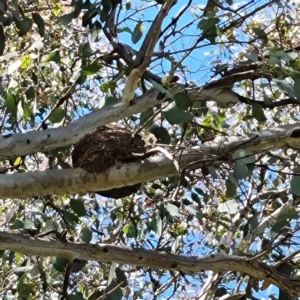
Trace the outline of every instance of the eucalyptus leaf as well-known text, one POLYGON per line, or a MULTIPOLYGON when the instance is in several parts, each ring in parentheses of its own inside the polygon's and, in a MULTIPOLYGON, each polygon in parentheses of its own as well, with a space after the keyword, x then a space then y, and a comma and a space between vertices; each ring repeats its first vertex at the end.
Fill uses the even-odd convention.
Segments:
POLYGON ((3 27, 0 23, 0 56, 3 55, 5 48, 5 44, 6 38, 4 32, 3 27))
POLYGON ((93 63, 93 64, 88 65, 82 68, 82 72, 86 75, 92 75, 96 74, 100 69, 101 67, 102 66, 97 63, 93 63))
POLYGON ((71 23, 74 17, 74 13, 72 12, 67 14, 66 14, 59 17, 57 21, 58 24, 61 25, 67 25, 71 23))
POLYGON ((294 85, 294 92, 296 96, 296 97, 300 102, 300 79, 296 79, 294 85))
POLYGON ((84 203, 81 199, 71 199, 70 202, 71 209, 80 217, 86 216, 87 214, 87 212, 85 208, 84 203))
POLYGON ((218 206, 218 211, 222 213, 235 214, 237 213, 239 209, 238 204, 236 200, 232 199, 225 202, 220 203, 218 206))
POLYGON ((139 42, 143 35, 143 34, 145 27, 140 21, 139 23, 137 23, 135 27, 131 36, 131 42, 135 44, 139 42))
POLYGON ((294 194, 296 196, 300 196, 300 176, 294 176, 291 181, 290 186, 291 184, 291 190, 292 194, 294 194))
POLYGON ((175 102, 178 109, 183 110, 183 111, 186 110, 193 105, 193 104, 190 98, 186 93, 181 92, 176 94, 175 93, 174 98, 175 102))
POLYGON ((170 109, 163 111, 163 114, 165 118, 171 125, 185 123, 190 122, 193 120, 194 116, 192 113, 188 112, 182 111, 175 107, 171 107, 170 109))
POLYGON ((154 134, 158 141, 158 143, 166 144, 170 144, 171 142, 171 138, 166 128, 162 126, 158 126, 157 124, 153 124, 149 129, 149 133, 150 131, 153 135, 154 134))
POLYGON ((265 122, 267 119, 264 113, 264 111, 261 105, 257 103, 254 103, 252 106, 252 112, 253 116, 257 121, 261 122, 265 122))
POLYGON ((196 216, 199 221, 201 221, 203 217, 203 214, 201 210, 197 206, 193 205, 189 205, 187 206, 186 207, 187 211, 191 213, 192 215, 196 216))
POLYGON ((236 194, 237 186, 229 179, 227 179, 226 182, 226 197, 229 198, 233 198, 236 194))
POLYGON ((134 225, 132 224, 126 224, 123 228, 123 232, 125 233, 128 238, 134 238, 136 235, 136 229, 134 225))
POLYGON ((81 230, 81 240, 86 243, 90 243, 90 242, 92 239, 92 233, 91 229, 87 228, 88 227, 83 227, 81 230))
POLYGON ((43 19, 40 14, 36 13, 32 13, 32 17, 35 24, 37 25, 39 33, 41 37, 44 37, 45 33, 45 23, 43 19))

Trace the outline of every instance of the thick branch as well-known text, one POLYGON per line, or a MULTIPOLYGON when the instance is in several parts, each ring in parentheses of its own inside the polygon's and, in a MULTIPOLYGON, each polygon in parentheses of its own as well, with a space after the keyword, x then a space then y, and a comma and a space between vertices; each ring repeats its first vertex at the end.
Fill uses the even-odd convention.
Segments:
MULTIPOLYGON (((117 107, 109 106, 93 112, 73 122, 62 128, 50 129, 43 131, 15 134, 8 138, 0 137, 0 160, 9 159, 33 153, 47 151, 47 150, 72 145, 78 142, 82 137, 95 128, 105 125, 144 111, 149 108, 156 106, 160 103, 156 98, 159 92, 157 89, 151 89, 144 95, 134 98, 133 105, 127 106, 123 106, 117 107)), ((213 100, 217 102, 220 107, 229 107, 239 102, 239 95, 227 88, 205 89, 200 89, 196 87, 186 90, 193 101, 206 101, 213 100)), ((178 91, 185 89, 185 85, 178 83, 175 89, 178 91)), ((295 129, 296 124, 292 124, 290 129, 295 129)))
POLYGON ((3 160, 25 155, 32 153, 47 151, 48 150, 71 145, 76 143, 85 135, 96 128, 124 118, 143 111, 149 108, 156 106, 159 102, 155 97, 150 97, 148 94, 140 97, 136 97, 133 105, 126 107, 118 107, 108 106, 84 116, 62 128, 50 129, 43 131, 37 131, 39 132, 32 131, 25 134, 15 134, 8 138, 0 137, 0 159, 3 160))
POLYGON ((219 255, 221 254, 198 257, 196 256, 184 256, 166 253, 162 253, 138 248, 128 248, 105 244, 92 245, 80 243, 63 242, 44 239, 35 238, 28 235, 12 232, 0 232, 0 249, 9 250, 24 253, 31 255, 64 257, 72 261, 76 258, 82 260, 94 260, 104 262, 113 262, 121 264, 129 264, 144 267, 149 267, 167 270, 177 270, 192 275, 207 270, 222 272, 232 271, 245 273, 260 280, 264 280, 269 283, 277 286, 290 295, 300 296, 300 281, 280 273, 274 268, 262 262, 239 256, 219 255))
MULTIPOLYGON (((119 120, 133 115, 142 112, 147 109, 155 106, 159 104, 159 100, 156 99, 159 91, 155 89, 150 90, 144 95, 134 98, 132 105, 126 107, 122 106, 117 107, 109 106, 93 112, 73 122, 62 128, 50 129, 37 132, 33 131, 26 133, 15 134, 8 138, 0 137, 0 160, 9 159, 33 153, 46 151, 48 150, 71 145, 76 143, 85 135, 96 128, 119 120)), ((195 88, 188 90, 189 94, 193 95, 193 101, 203 101, 214 100, 221 104, 223 107, 227 107, 227 102, 236 104, 239 101, 233 92, 226 92, 226 96, 222 95, 219 90, 214 98, 215 93, 206 90, 199 92, 199 88, 195 88)), ((184 90, 185 85, 179 84, 176 90, 184 90)))
MULTIPOLYGON (((89 174, 81 169, 49 170, 42 172, 33 172, 9 174, 0 175, 0 198, 24 197, 39 195, 86 192, 106 190, 155 180, 161 178, 177 175, 178 171, 174 165, 174 161, 161 154, 142 161, 116 166, 101 174, 89 174)), ((300 124, 293 124, 273 128, 254 133, 250 133, 248 136, 234 137, 218 137, 213 141, 207 142, 200 146, 196 146, 191 149, 175 153, 174 156, 180 166, 180 170, 184 169, 189 170, 190 164, 193 163, 193 169, 209 165, 218 164, 223 161, 231 162, 231 158, 230 154, 241 148, 250 150, 255 154, 267 151, 291 147, 294 149, 300 149, 300 124)))

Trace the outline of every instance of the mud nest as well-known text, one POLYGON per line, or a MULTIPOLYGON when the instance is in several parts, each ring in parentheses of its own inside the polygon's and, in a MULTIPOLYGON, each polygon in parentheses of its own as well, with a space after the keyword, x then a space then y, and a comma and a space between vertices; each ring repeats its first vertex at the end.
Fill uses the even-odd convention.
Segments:
MULTIPOLYGON (((103 126, 84 136, 75 146, 72 156, 73 166, 77 168, 81 168, 89 172, 103 173, 113 166, 123 162, 129 162, 134 160, 132 157, 133 153, 137 154, 141 154, 145 153, 145 143, 139 134, 133 137, 131 132, 125 129, 116 127, 112 128, 105 126, 103 126)), ((138 191, 140 184, 139 184, 97 192, 96 193, 103 196, 113 198, 119 198, 127 196, 138 191)))

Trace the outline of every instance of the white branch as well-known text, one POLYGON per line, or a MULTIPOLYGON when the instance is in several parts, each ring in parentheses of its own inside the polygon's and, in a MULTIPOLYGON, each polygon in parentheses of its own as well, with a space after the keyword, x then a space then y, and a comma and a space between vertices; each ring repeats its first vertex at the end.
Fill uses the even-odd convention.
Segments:
MULTIPOLYGON (((62 128, 48 129, 44 131, 23 133, 15 134, 8 138, 0 137, 0 160, 3 160, 38 152, 42 152, 51 149, 72 145, 76 143, 85 135, 96 128, 136 114, 160 104, 156 97, 160 91, 153 89, 143 95, 133 99, 133 104, 129 106, 108 106, 84 116, 62 128)), ((203 101, 214 100, 226 107, 227 103, 237 103, 238 99, 232 91, 231 97, 222 97, 222 93, 217 92, 218 98, 214 99, 210 90, 199 91, 199 88, 188 89, 188 93, 192 96, 192 101, 203 101), (209 92, 209 96, 205 94, 209 92)), ((177 90, 184 90, 185 85, 181 84, 177 84, 177 90)))
POLYGON ((6 159, 43 151, 60 147, 67 146, 77 143, 80 139, 92 130, 96 128, 124 118, 140 112, 157 105, 159 101, 146 95, 135 99, 134 105, 125 107, 124 106, 118 107, 109 106, 93 112, 73 122, 65 127, 36 132, 32 131, 24 134, 15 134, 8 138, 4 138, 0 136, 0 159, 6 159))
MULTIPOLYGON (((0 175, 0 198, 23 197, 38 195, 87 192, 104 190, 131 185, 139 183, 152 181, 161 178, 179 174, 174 165, 174 162, 162 155, 157 155, 146 160, 128 164, 124 164, 120 167, 114 167, 103 173, 99 174, 88 174, 80 169, 50 170, 43 172, 37 172, 19 173, 0 175)), ((300 148, 300 139, 296 137, 289 137, 294 132, 299 130, 299 124, 276 127, 271 130, 266 130, 242 137, 230 137, 223 139, 217 139, 192 148, 182 152, 178 152, 173 156, 178 162, 181 170, 193 163, 192 169, 214 164, 219 165, 218 155, 223 155, 227 153, 231 153, 231 149, 247 148, 255 154, 269 150, 287 147, 291 144, 293 148, 300 148)))
POLYGON ((264 219, 256 228, 255 230, 249 232, 247 236, 246 235, 245 240, 250 241, 254 240, 255 238, 264 232, 266 228, 269 228, 278 221, 280 216, 286 212, 292 206, 294 202, 294 199, 290 199, 280 207, 274 211, 271 215, 265 218, 264 219))
POLYGON ((76 258, 80 260, 92 260, 104 262, 113 262, 123 264, 129 264, 144 267, 149 267, 167 270, 179 271, 193 275, 206 270, 210 270, 216 272, 226 272, 231 271, 245 273, 253 277, 275 285, 290 295, 300 296, 300 281, 277 271, 276 269, 262 262, 256 261, 249 258, 238 256, 220 254, 204 256, 188 256, 165 253, 137 248, 128 248, 119 246, 104 244, 98 244, 94 245, 81 243, 63 242, 56 240, 41 239, 32 237, 18 232, 0 232, 0 249, 24 253, 30 255, 64 257, 72 261, 76 258))

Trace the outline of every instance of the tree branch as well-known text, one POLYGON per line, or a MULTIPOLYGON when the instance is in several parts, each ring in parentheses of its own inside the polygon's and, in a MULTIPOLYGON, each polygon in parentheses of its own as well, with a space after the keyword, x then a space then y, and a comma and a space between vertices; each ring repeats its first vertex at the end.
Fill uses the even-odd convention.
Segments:
MULTIPOLYGON (((162 102, 156 99, 159 92, 157 89, 153 88, 143 95, 134 98, 131 106, 122 106, 118 107, 108 106, 84 116, 62 128, 50 129, 43 131, 23 133, 18 133, 6 138, 0 136, 0 160, 10 159, 29 154, 67 146, 75 144, 85 135, 96 128, 119 120, 144 111, 157 105, 162 102)), ((250 100, 232 91, 226 86, 230 85, 233 81, 243 80, 246 75, 251 77, 253 73, 246 72, 241 74, 237 74, 219 79, 210 83, 206 86, 202 88, 198 87, 188 88, 183 84, 177 83, 171 90, 180 91, 186 90, 193 101, 216 101, 220 107, 231 107, 240 101, 252 104, 250 100)), ((292 103, 299 103, 290 99, 286 99, 281 101, 275 102, 268 105, 260 104, 264 107, 269 107, 283 106, 292 103), (276 102, 280 105, 275 105, 276 102)))
POLYGON ((29 255, 48 256, 52 257, 55 256, 67 258, 71 261, 75 259, 84 260, 91 260, 105 262, 113 262, 121 264, 129 264, 144 267, 149 267, 167 270, 178 271, 193 275, 206 270, 211 270, 217 272, 224 272, 231 271, 245 273, 253 277, 275 285, 290 295, 300 296, 300 281, 277 271, 276 269, 260 261, 255 261, 245 257, 219 254, 204 256, 186 256, 167 253, 163 253, 139 248, 130 248, 105 244, 100 244, 94 245, 81 243, 63 242, 37 238, 14 232, 0 232, 0 249, 24 253, 29 255))
MULTIPOLYGON (((157 105, 161 102, 155 98, 160 92, 156 89, 151 89, 146 94, 134 98, 132 105, 126 107, 122 106, 116 107, 112 106, 108 106, 84 116, 62 128, 50 129, 43 131, 14 134, 8 138, 0 137, 0 160, 4 160, 18 157, 33 153, 46 151, 52 149, 71 145, 76 143, 84 136, 92 130, 98 127, 108 124, 144 111, 157 105)), ((234 104, 238 102, 238 97, 231 92, 232 96, 228 95, 228 91, 225 96, 222 97, 221 89, 216 93, 205 90, 199 91, 199 87, 196 88, 192 88, 187 91, 190 95, 193 95, 193 101, 203 101, 214 100, 220 103, 222 107, 228 106, 227 101, 234 104)), ((177 90, 185 90, 185 85, 181 84, 177 84, 177 90)))
MULTIPOLYGON (((80 169, 49 170, 42 172, 35 172, 19 173, 0 175, 0 197, 4 198, 21 197, 67 193, 76 193, 108 190, 113 188, 122 187, 139 183, 152 181, 161 178, 178 175, 178 171, 175 167, 173 161, 160 154, 142 161, 125 164, 113 167, 107 171, 102 173, 88 173, 80 169)), ((214 140, 184 151, 179 151, 174 154, 174 158, 178 161, 181 171, 186 169, 190 170, 210 165, 216 165, 225 161, 232 162, 231 154, 238 149, 249 149, 254 154, 260 153, 272 150, 292 147, 294 149, 300 149, 300 124, 292 124, 290 125, 280 126, 238 137, 218 137, 214 140), (193 163, 192 168, 187 168, 193 163)))

